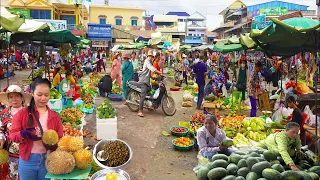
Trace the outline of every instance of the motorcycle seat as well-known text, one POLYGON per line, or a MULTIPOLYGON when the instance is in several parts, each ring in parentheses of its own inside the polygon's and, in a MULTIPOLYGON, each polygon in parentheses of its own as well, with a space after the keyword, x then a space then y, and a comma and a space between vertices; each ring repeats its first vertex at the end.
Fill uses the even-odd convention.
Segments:
POLYGON ((135 90, 136 91, 140 93, 141 93, 141 83, 134 81, 128 81, 127 84, 128 87, 135 90))

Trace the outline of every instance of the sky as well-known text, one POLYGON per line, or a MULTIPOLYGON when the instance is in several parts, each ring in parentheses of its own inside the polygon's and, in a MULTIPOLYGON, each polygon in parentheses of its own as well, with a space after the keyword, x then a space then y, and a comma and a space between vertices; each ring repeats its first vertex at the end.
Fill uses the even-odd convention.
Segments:
MULTIPOLYGON (((152 15, 161 14, 165 14, 170 11, 181 11, 191 14, 197 11, 203 15, 207 17, 207 25, 208 29, 213 29, 219 26, 222 21, 222 17, 217 14, 236 0, 109 0, 109 6, 119 6, 132 7, 144 9, 152 15)), ((317 6, 315 5, 317 0, 281 0, 283 1, 290 2, 298 4, 308 5, 310 10, 316 10, 317 6)), ((242 0, 247 6, 267 2, 272 0, 242 0)), ((92 4, 102 4, 106 0, 92 0, 92 4)))

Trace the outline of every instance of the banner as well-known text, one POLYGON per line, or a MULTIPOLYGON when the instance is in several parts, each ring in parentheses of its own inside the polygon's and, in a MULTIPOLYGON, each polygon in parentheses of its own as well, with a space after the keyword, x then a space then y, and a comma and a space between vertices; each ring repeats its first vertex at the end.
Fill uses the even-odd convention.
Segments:
POLYGON ((57 20, 41 19, 33 19, 33 20, 47 23, 52 25, 55 29, 60 30, 66 30, 67 28, 67 20, 57 20))
POLYGON ((90 24, 89 22, 88 27, 87 36, 90 40, 90 38, 97 39, 112 39, 112 25, 110 24, 90 24))
POLYGON ((260 15, 273 16, 277 16, 284 15, 288 13, 288 8, 286 7, 276 7, 272 8, 265 8, 257 9, 253 11, 252 12, 252 17, 258 16, 260 15))

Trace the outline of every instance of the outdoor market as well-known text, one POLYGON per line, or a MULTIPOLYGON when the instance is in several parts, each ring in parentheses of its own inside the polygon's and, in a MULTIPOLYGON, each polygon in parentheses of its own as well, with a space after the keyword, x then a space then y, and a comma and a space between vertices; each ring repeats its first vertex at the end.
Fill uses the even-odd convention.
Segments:
MULTIPOLYGON (((1 105, 0 120, 0 179, 65 179, 120 180, 139 179, 128 166, 133 162, 134 156, 142 157, 135 149, 137 145, 146 145, 153 149, 157 146, 153 144, 130 144, 135 137, 129 133, 125 140, 119 137, 119 126, 131 117, 143 122, 139 128, 147 127, 165 142, 162 151, 165 157, 175 152, 180 156, 188 156, 195 161, 189 164, 194 168, 179 167, 181 179, 189 172, 191 179, 206 180, 255 180, 259 179, 276 180, 316 180, 320 177, 319 150, 319 108, 318 101, 320 46, 320 21, 299 17, 291 18, 281 21, 272 17, 272 24, 261 30, 254 29, 238 38, 234 37, 215 41, 213 45, 205 45, 194 47, 183 45, 177 48, 169 42, 161 42, 161 33, 155 33, 149 42, 140 41, 129 45, 115 46, 109 51, 90 49, 90 40, 75 36, 68 30, 58 30, 46 23, 23 19, 22 15, 12 13, 1 7, 0 17, 1 33, 6 41, 1 41, 0 74, 1 87, 0 100, 1 105), (153 120, 160 111, 161 116, 167 116, 174 120, 165 122, 165 126, 156 129, 153 120), (29 75, 17 80, 14 76, 18 76, 22 72, 29 75), (88 130, 88 124, 93 124, 94 128, 88 130), (10 83, 13 79, 20 82, 16 84, 10 83), (60 50, 53 54, 55 48, 60 50)), ((161 179, 170 179, 170 173, 157 174, 161 179)), ((141 139, 147 138, 146 132, 139 131, 141 139)), ((125 131, 135 127, 126 124, 125 131)), ((134 167, 139 164, 136 158, 134 167)))

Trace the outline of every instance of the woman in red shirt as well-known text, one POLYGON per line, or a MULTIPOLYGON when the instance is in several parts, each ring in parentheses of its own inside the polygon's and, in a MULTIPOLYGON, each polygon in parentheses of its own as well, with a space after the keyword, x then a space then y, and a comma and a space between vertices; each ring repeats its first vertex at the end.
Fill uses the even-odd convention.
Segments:
POLYGON ((9 133, 10 139, 14 142, 19 143, 19 148, 20 154, 18 169, 20 177, 20 180, 44 180, 47 173, 45 165, 47 150, 54 151, 57 147, 57 145, 49 146, 42 143, 42 138, 43 132, 47 131, 48 129, 55 130, 60 138, 63 136, 63 126, 60 117, 53 111, 48 108, 47 104, 50 98, 50 92, 51 84, 49 80, 44 78, 36 78, 31 85, 32 98, 29 106, 20 110, 13 118, 12 123, 12 128, 9 133))

